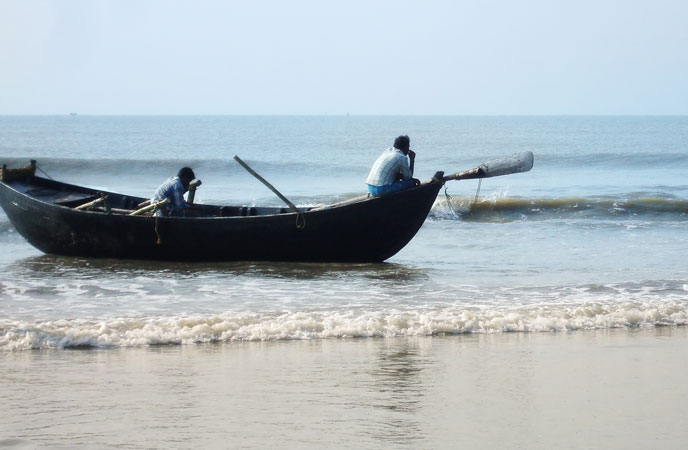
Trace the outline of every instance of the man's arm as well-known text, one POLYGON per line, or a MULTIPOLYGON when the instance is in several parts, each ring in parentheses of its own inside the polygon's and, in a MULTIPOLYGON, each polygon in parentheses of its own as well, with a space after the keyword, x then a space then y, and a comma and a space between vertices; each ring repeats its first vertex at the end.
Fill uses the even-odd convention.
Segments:
POLYGON ((173 189, 170 197, 170 201, 174 208, 187 208, 190 206, 185 201, 183 196, 184 192, 183 186, 180 181, 180 183, 176 184, 173 189))
POLYGON ((412 179, 413 173, 409 164, 409 160, 404 156, 398 158, 396 162, 396 168, 397 172, 395 180, 403 180, 412 179))
POLYGON ((409 149, 408 154, 410 162, 410 170, 412 176, 414 172, 414 165, 416 153, 409 149))

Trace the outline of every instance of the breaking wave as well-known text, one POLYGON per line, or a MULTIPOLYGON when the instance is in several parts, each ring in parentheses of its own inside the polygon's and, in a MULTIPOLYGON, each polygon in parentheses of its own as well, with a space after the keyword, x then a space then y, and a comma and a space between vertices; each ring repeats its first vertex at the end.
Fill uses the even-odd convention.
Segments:
POLYGON ((653 303, 631 302, 620 304, 589 303, 578 305, 529 306, 510 309, 470 308, 449 307, 441 309, 380 311, 366 310, 268 313, 238 313, 219 315, 198 315, 166 317, 84 319, 32 321, 0 321, 0 349, 7 351, 60 348, 103 348, 160 345, 172 345, 242 341, 257 341, 347 338, 370 338, 449 335, 472 333, 533 332, 551 332, 619 328, 674 326, 688 326, 688 303, 679 301, 653 303))
POLYGON ((674 220, 688 220, 688 200, 676 198, 632 194, 627 197, 587 197, 545 198, 526 198, 504 197, 484 198, 476 200, 472 197, 447 197, 440 194, 431 211, 430 218, 439 220, 444 219, 456 219, 472 221, 491 221, 533 219, 538 220, 569 218, 589 219, 593 218, 600 219, 649 218, 656 220, 664 218, 674 220))

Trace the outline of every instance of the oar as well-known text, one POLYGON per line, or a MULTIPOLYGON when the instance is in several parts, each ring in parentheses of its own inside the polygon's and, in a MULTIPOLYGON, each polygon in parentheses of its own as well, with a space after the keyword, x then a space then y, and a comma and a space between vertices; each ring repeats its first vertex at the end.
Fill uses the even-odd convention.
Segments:
POLYGON ((492 177, 529 171, 533 168, 534 156, 532 152, 526 151, 514 155, 493 160, 474 168, 465 171, 442 177, 443 181, 472 179, 492 177))
POLYGON ((288 205, 290 209, 298 214, 300 212, 296 206, 283 195, 273 186, 251 168, 240 158, 235 154, 234 158, 241 166, 260 181, 274 193, 283 201, 288 205))

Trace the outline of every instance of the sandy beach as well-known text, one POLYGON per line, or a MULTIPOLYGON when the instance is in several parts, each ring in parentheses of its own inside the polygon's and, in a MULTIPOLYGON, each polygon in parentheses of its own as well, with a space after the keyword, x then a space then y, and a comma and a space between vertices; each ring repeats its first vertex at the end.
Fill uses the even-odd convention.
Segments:
POLYGON ((675 327, 550 333, 508 333, 410 338, 261 342, 117 349, 109 350, 34 351, 1 354, 4 380, 0 387, 4 405, 0 413, 0 445, 6 448, 69 448, 78 444, 84 448, 469 448, 478 449, 511 448, 535 449, 592 448, 619 449, 682 448, 688 435, 683 408, 688 398, 688 329, 675 327))

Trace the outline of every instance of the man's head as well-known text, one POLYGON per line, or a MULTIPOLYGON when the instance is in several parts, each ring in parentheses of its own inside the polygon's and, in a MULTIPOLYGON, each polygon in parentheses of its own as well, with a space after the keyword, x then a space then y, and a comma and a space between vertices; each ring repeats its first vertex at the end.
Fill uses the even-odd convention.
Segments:
POLYGON ((396 138, 394 142, 394 148, 401 150, 405 155, 409 153, 408 152, 410 148, 410 140, 408 136, 406 135, 401 135, 396 138))
POLYGON ((188 167, 184 167, 178 171, 177 177, 178 177, 186 189, 187 188, 191 182, 195 177, 195 175, 192 169, 188 167))

